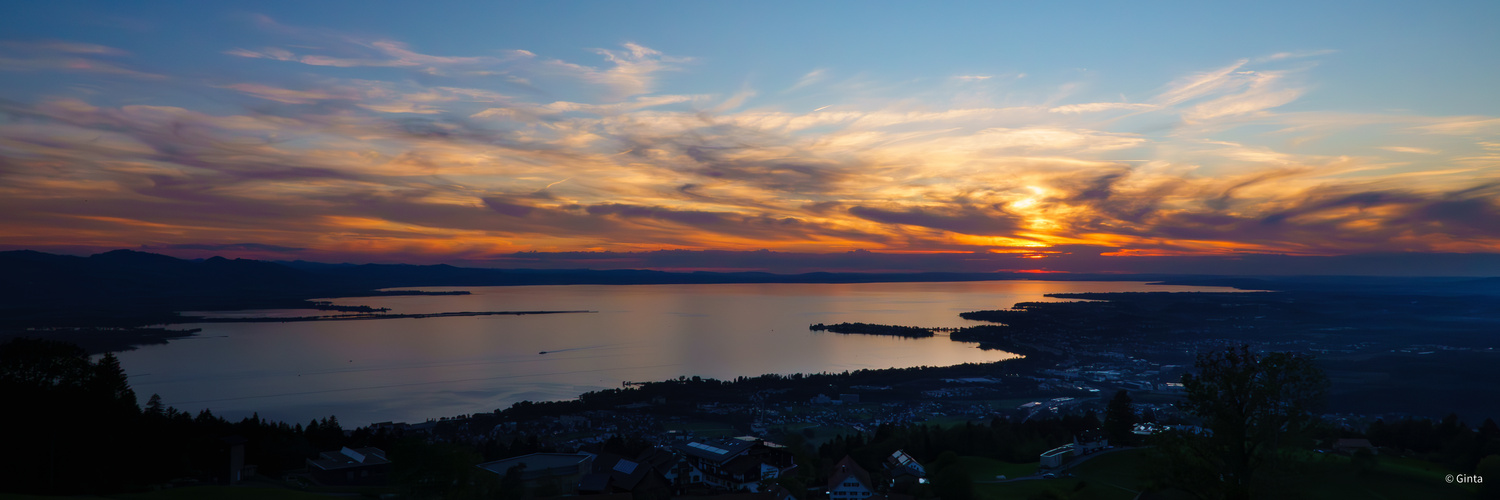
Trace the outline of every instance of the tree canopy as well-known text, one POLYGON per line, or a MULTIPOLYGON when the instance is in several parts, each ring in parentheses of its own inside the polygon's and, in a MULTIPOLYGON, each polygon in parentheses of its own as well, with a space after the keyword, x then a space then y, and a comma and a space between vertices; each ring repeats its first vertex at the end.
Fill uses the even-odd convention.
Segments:
POLYGON ((1200 355, 1195 365, 1196 372, 1182 377, 1187 396, 1182 408, 1202 420, 1208 432, 1200 435, 1180 434, 1164 438, 1158 445, 1158 455, 1167 462, 1158 472, 1160 482, 1189 492, 1201 498, 1249 499, 1274 495, 1276 476, 1286 449, 1302 445, 1301 439, 1314 421, 1313 412, 1321 403, 1329 385, 1327 378, 1310 357, 1291 353, 1257 353, 1244 346, 1200 355))

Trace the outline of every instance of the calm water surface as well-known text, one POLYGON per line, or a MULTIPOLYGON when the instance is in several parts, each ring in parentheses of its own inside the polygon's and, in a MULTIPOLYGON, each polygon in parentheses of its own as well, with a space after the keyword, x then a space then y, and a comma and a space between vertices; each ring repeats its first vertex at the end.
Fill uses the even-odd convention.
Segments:
MULTIPOLYGON (((861 322, 935 327, 977 324, 957 317, 959 312, 1010 307, 1015 302, 1048 300, 1042 294, 1062 292, 1179 291, 1234 291, 1226 288, 1147 285, 1139 282, 996 281, 955 283, 624 285, 426 288, 430 290, 469 290, 467 296, 409 296, 336 299, 337 304, 388 307, 395 313, 513 310, 591 310, 597 313, 288 323, 244 323, 181 325, 204 329, 195 337, 118 354, 142 402, 156 392, 169 404, 194 413, 205 408, 234 420, 257 411, 262 417, 296 423, 335 414, 346 427, 382 421, 420 422, 430 418, 489 411, 520 401, 568 399, 587 391, 619 387, 622 381, 650 381, 694 375, 713 378, 985 362, 1011 358, 1011 353, 978 349, 940 336, 922 339, 810 332, 811 323, 861 322)), ((328 314, 324 312, 283 310, 253 313, 271 316, 328 314)))

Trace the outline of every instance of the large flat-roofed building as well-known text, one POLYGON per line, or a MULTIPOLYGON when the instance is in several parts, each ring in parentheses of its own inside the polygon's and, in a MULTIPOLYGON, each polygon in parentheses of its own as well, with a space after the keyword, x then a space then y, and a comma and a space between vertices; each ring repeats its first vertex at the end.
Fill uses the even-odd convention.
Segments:
POLYGON ((529 489, 540 488, 557 492, 549 496, 577 494, 580 482, 585 475, 591 473, 595 456, 587 453, 536 453, 483 463, 476 467, 504 477, 512 468, 521 467, 518 471, 523 484, 529 489))
POLYGON ((1076 445, 1068 444, 1063 446, 1049 450, 1041 454, 1040 459, 1040 468, 1056 468, 1061 466, 1073 453, 1076 445))

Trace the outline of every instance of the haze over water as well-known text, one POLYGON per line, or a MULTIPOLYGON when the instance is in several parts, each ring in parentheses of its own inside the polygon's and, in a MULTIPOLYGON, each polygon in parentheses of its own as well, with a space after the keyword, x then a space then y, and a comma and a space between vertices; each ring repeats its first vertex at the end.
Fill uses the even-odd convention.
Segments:
MULTIPOLYGON (((1180 291, 1234 291, 1228 288, 1148 285, 1140 282, 995 281, 947 283, 642 285, 603 285, 433 288, 428 290, 469 290, 472 295, 376 297, 337 299, 336 304, 388 307, 394 313, 518 310, 590 310, 596 313, 283 323, 214 323, 182 326, 204 329, 198 336, 118 354, 141 400, 159 392, 165 403, 193 413, 205 408, 234 420, 257 411, 261 417, 298 423, 335 414, 346 427, 384 421, 412 422, 510 407, 513 402, 570 399, 586 391, 620 387, 622 381, 651 381, 694 375, 722 379, 771 373, 789 374, 998 361, 1015 355, 1001 351, 986 351, 940 336, 924 339, 809 332, 811 323, 861 322, 932 327, 976 325, 957 316, 964 311, 1007 308, 1018 302, 1049 300, 1043 294, 1067 292, 1180 291)), ((258 315, 316 315, 318 311, 264 311, 258 315)))

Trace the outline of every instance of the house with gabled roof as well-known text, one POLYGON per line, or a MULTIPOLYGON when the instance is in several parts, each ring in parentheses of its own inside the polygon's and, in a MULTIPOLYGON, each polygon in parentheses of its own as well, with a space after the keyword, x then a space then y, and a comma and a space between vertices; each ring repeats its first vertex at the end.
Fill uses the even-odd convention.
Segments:
POLYGON ((924 467, 912 457, 903 450, 898 449, 887 458, 885 464, 888 474, 894 478, 906 476, 910 476, 914 478, 923 478, 927 475, 924 467))
POLYGON ((835 465, 828 481, 828 491, 830 500, 885 500, 884 496, 876 492, 874 483, 869 473, 855 462, 851 457, 847 455, 835 465))

